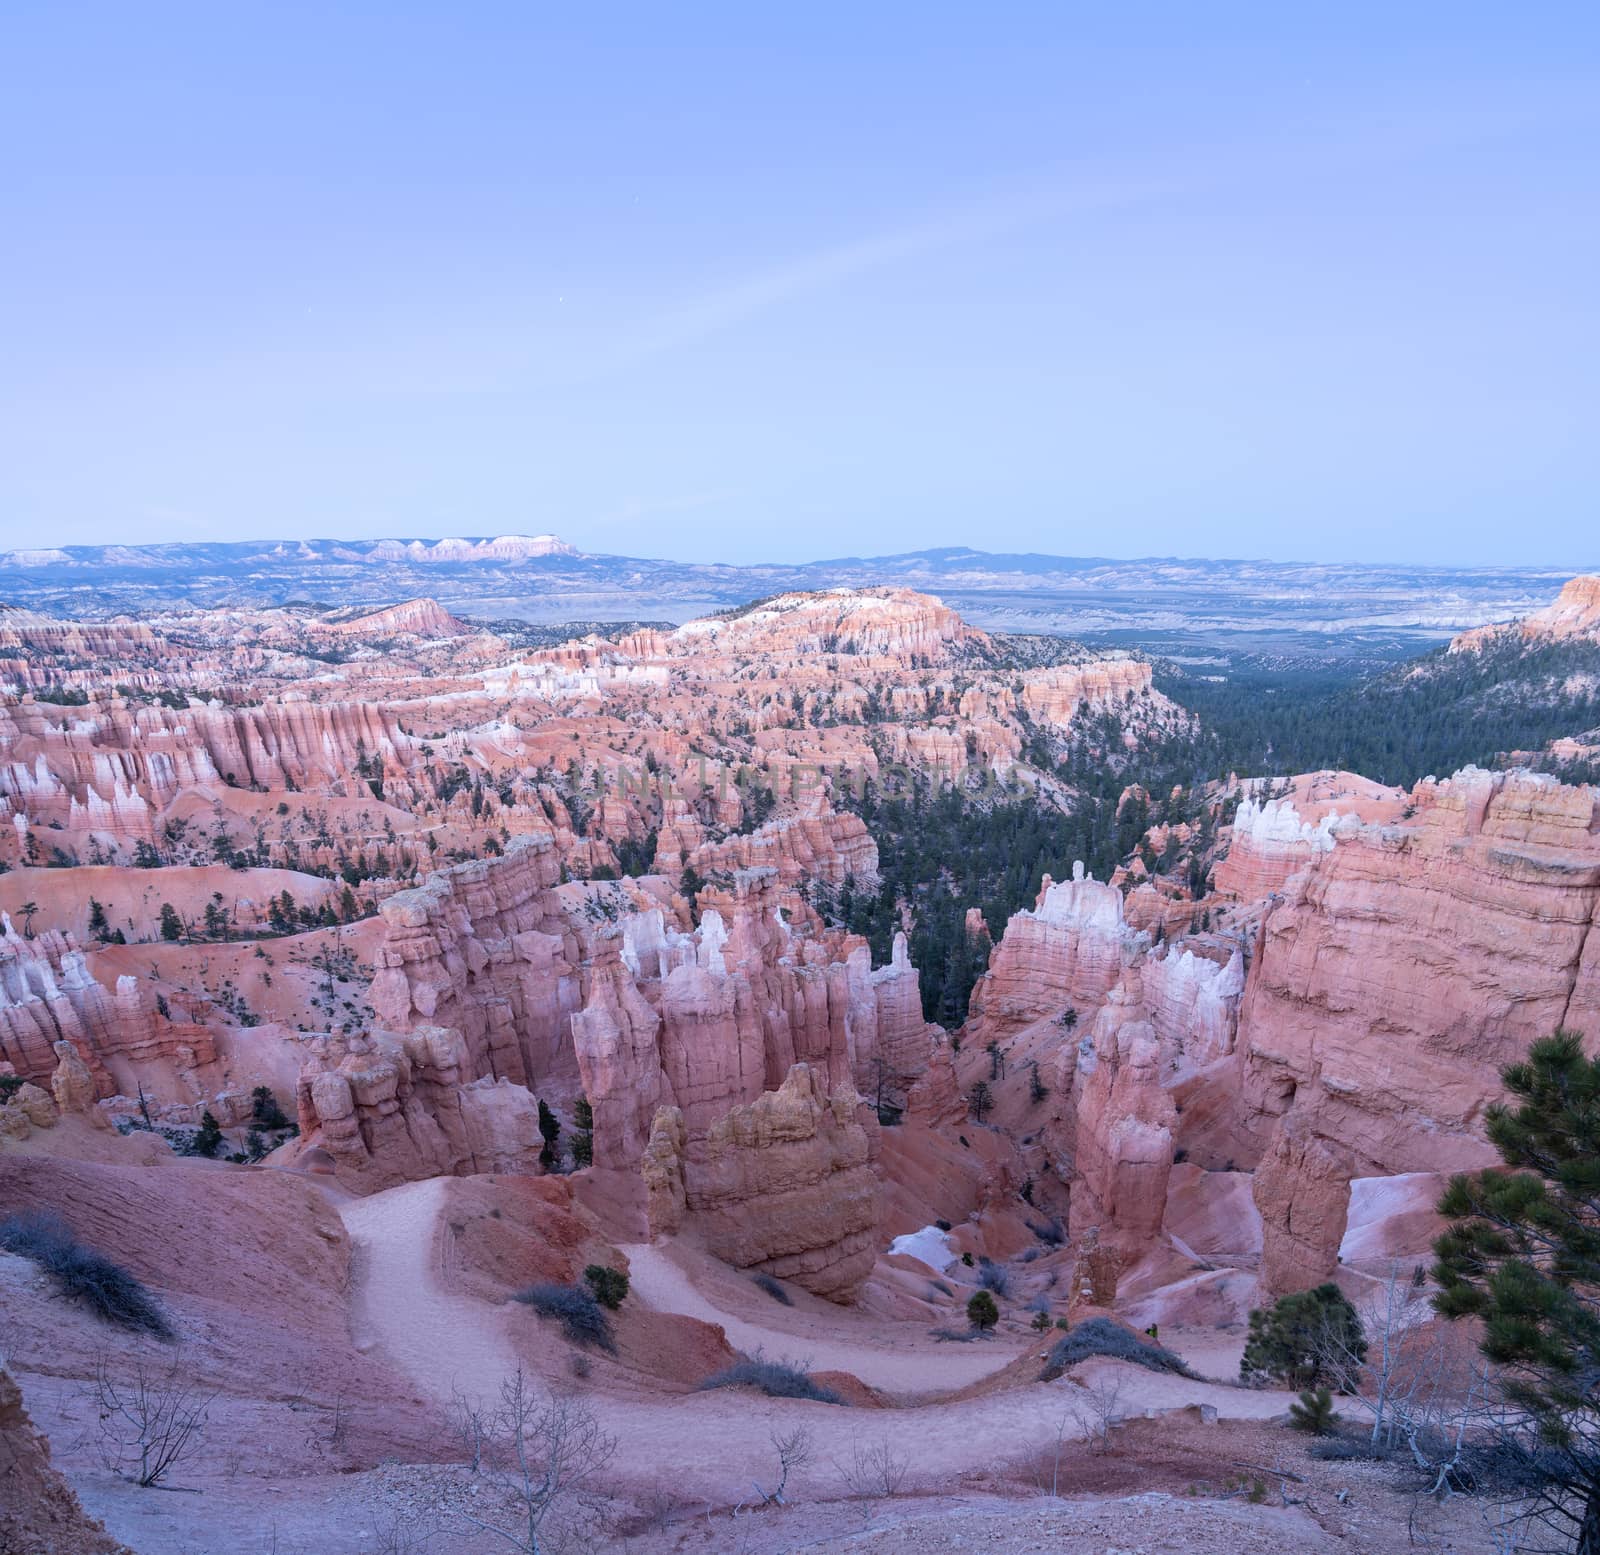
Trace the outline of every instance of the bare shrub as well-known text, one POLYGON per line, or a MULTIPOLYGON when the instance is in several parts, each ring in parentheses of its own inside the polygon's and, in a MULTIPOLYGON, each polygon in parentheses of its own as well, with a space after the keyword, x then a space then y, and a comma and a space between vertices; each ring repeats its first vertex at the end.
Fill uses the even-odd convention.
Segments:
POLYGON ((786 1306, 793 1306, 793 1299, 787 1290, 775 1277, 765 1273, 758 1273, 752 1277, 752 1283, 773 1299, 786 1306))
POLYGON ((62 1294, 83 1304, 105 1321, 166 1340, 175 1337, 170 1322, 154 1298, 134 1275, 78 1241, 68 1225, 55 1215, 32 1213, 11 1217, 0 1223, 0 1247, 34 1262, 51 1277, 62 1294))
POLYGON ((1473 1477, 1469 1464, 1479 1442, 1503 1435, 1496 1427, 1496 1389, 1469 1336, 1454 1325, 1437 1321, 1422 1268, 1407 1271, 1393 1263, 1384 1284, 1357 1310, 1363 1341, 1359 1348, 1341 1341, 1340 1333, 1331 1327, 1321 1337, 1316 1363, 1341 1380, 1345 1397, 1372 1418, 1367 1444, 1374 1454, 1404 1456, 1424 1478, 1428 1494, 1438 1496, 1468 1484, 1473 1477))
POLYGON ((613 1355, 616 1351, 615 1336, 608 1316, 592 1293, 586 1288, 550 1283, 533 1284, 517 1293, 514 1299, 532 1307, 540 1316, 558 1319, 569 1342, 593 1346, 613 1355))
POLYGON ((542 1555, 568 1540, 578 1542, 596 1535, 605 1523, 606 1507, 599 1480, 616 1452, 616 1439, 605 1433, 592 1411, 579 1398, 556 1394, 541 1396, 521 1366, 501 1383, 499 1407, 493 1413, 492 1446, 485 1459, 488 1474, 501 1494, 506 1510, 501 1514, 462 1511, 461 1518, 477 1531, 494 1534, 521 1555, 542 1555))
POLYGON ((898 1493, 908 1472, 909 1460, 895 1453, 885 1437, 870 1443, 858 1437, 851 1443, 851 1454, 848 1461, 836 1461, 835 1465, 847 1487, 853 1495, 866 1498, 888 1498, 898 1493))
POLYGON ((427 1555, 434 1547, 434 1529, 428 1521, 419 1521, 416 1512, 407 1510, 391 1512, 378 1518, 374 1530, 376 1555, 427 1555))
POLYGON ((169 1473, 197 1448, 215 1393, 204 1392, 183 1372, 180 1355, 174 1354, 169 1365, 157 1367, 141 1360, 135 1363, 130 1376, 120 1381, 112 1375, 105 1356, 97 1357, 94 1392, 102 1454, 107 1467, 145 1488, 160 1485, 169 1473))
POLYGON ((1121 1422, 1120 1393, 1120 1379, 1111 1378, 1083 1387, 1080 1395, 1069 1406, 1092 1449, 1097 1452, 1106 1452, 1110 1446, 1112 1427, 1121 1422))
POLYGON ((1040 1224, 1029 1220, 1028 1229, 1039 1241, 1050 1247, 1060 1247, 1065 1241, 1065 1232, 1059 1220, 1053 1218, 1040 1224))
POLYGON ((769 1435, 777 1460, 777 1481, 769 1491, 758 1482, 753 1482, 756 1493, 764 1505, 787 1506, 786 1496, 789 1478, 810 1464, 813 1454, 812 1436, 806 1427, 800 1426, 787 1433, 781 1433, 774 1429, 769 1435))
POLYGON ((485 1457, 494 1437, 494 1409, 480 1398, 469 1396, 457 1385, 453 1383, 450 1412, 452 1430, 466 1452, 472 1473, 476 1475, 481 1471, 485 1457))
POLYGON ((1035 1460, 1034 1473, 1035 1482, 1041 1492, 1053 1497, 1062 1494, 1061 1468, 1065 1445, 1072 1438, 1068 1427, 1075 1421, 1070 1411, 1063 1411, 1057 1420, 1053 1438, 1047 1450, 1039 1459, 1035 1460))
POLYGON ((768 1361, 758 1349, 753 1355, 747 1355, 703 1379, 697 1386, 697 1391, 734 1387, 752 1387, 774 1398, 798 1399, 843 1406, 846 1401, 833 1390, 814 1381, 807 1361, 768 1361))

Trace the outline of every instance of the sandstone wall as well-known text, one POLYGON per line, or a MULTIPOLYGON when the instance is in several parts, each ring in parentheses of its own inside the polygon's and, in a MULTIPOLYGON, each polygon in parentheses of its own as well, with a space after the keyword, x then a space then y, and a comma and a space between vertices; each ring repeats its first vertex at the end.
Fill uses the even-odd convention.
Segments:
POLYGON ((1268 1227, 1264 1272, 1270 1287, 1281 1290, 1313 1269, 1330 1270, 1342 1225, 1323 1213, 1331 1150, 1344 1176, 1464 1169, 1495 1159, 1480 1133, 1483 1108, 1500 1093, 1499 1071, 1537 1038, 1565 1025, 1600 1045, 1600 826, 1595 793, 1527 773, 1489 774, 1469 769, 1446 782, 1418 785, 1415 817, 1404 825, 1345 828, 1267 917, 1239 1019, 1242 1119, 1265 1157, 1256 1194, 1268 1227), (1292 1252, 1272 1227, 1298 1225, 1292 1252), (1313 1237, 1303 1229, 1313 1219, 1323 1227, 1313 1237), (1276 1135, 1281 1119, 1294 1148, 1276 1135))
POLYGON ((1086 875, 1079 864, 1071 881, 1052 883, 1047 876, 1036 907, 1013 915, 991 956, 988 970, 973 989, 970 1021, 984 1041, 1001 1037, 1046 1015, 1073 1008, 1083 1016, 1104 1000, 1130 960, 1149 943, 1147 938, 1124 922, 1121 892, 1086 875))

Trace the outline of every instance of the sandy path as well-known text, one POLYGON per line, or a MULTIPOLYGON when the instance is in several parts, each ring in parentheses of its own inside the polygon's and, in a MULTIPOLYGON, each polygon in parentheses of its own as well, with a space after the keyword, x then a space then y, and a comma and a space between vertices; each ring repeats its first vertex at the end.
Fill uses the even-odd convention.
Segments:
POLYGON ((621 1248, 629 1260, 631 1288, 653 1308, 721 1325, 733 1346, 748 1353, 761 1349, 771 1359, 787 1357, 808 1360, 813 1370, 838 1370, 852 1373, 868 1385, 899 1394, 954 1391, 1005 1367, 1016 1356, 1016 1345, 990 1344, 971 1346, 941 1345, 918 1336, 920 1342, 888 1341, 881 1345, 862 1344, 754 1323, 715 1306, 661 1246, 632 1243, 621 1248))
POLYGON ((496 1398, 501 1379, 516 1369, 517 1360, 492 1307, 446 1291, 433 1266, 434 1230, 446 1179, 436 1178, 401 1186, 338 1206, 354 1247, 354 1338, 358 1348, 381 1347, 393 1364, 434 1398, 448 1403, 454 1386, 475 1397, 496 1398))
MULTIPOLYGON (((1073 1435, 1072 1405, 1083 1398, 1083 1389, 1061 1382, 1015 1389, 959 1402, 900 1409, 864 1410, 765 1398, 740 1390, 722 1390, 652 1401, 594 1394, 588 1399, 606 1430, 616 1436, 627 1475, 671 1484, 678 1495, 721 1503, 748 1495, 752 1478, 768 1476, 772 1461, 771 1431, 805 1424, 813 1433, 817 1459, 805 1475, 814 1489, 838 1486, 837 1461, 848 1457, 852 1441, 885 1442, 909 1463, 913 1488, 936 1486, 961 1473, 1043 1449, 1065 1414, 1073 1435)), ((399 1187, 340 1207, 356 1249, 354 1315, 358 1344, 381 1346, 393 1363, 436 1400, 448 1401, 453 1387, 491 1398, 519 1360, 491 1307, 446 1289, 433 1264, 434 1228, 445 1182, 435 1179, 399 1187)), ((1082 1368, 1085 1380, 1118 1379, 1124 1415, 1207 1402, 1227 1418, 1264 1418, 1283 1413, 1288 1395, 1199 1383, 1109 1361, 1082 1368)), ((917 1358, 920 1382, 947 1386, 963 1357, 944 1347, 917 1358)), ((678 1290, 652 1257, 634 1265, 657 1290, 678 1290)))

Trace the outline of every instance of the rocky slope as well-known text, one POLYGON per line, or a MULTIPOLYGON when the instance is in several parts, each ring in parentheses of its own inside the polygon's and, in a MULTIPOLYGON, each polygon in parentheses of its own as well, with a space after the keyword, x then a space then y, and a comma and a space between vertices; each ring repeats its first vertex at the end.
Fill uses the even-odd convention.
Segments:
POLYGON ((35 1430, 24 1407, 21 1392, 0 1358, 0 1486, 5 1492, 0 1504, 0 1548, 14 1555, 129 1555, 124 1546, 108 1536, 99 1522, 85 1514, 76 1496, 50 1463, 49 1442, 35 1430))

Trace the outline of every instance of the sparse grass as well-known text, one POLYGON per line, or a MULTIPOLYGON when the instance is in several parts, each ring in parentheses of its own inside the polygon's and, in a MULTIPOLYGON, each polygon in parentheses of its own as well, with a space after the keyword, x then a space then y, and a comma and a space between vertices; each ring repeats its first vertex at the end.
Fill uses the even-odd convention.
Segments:
POLYGON ((1092 1358, 1101 1357, 1128 1361, 1155 1371, 1164 1371, 1192 1378, 1196 1376, 1178 1355, 1129 1331, 1108 1318, 1094 1317, 1069 1329, 1052 1347, 1040 1380, 1052 1382, 1073 1365, 1092 1358))
POLYGON ((786 1306, 793 1306, 793 1299, 787 1290, 775 1277, 765 1273, 759 1273, 752 1276, 752 1283, 773 1299, 786 1306))
POLYGON ((930 1331, 930 1336, 941 1342, 966 1343, 991 1336, 986 1332, 975 1329, 936 1328, 930 1331))
POLYGON ((62 1294, 87 1306, 104 1321, 169 1340, 176 1336, 170 1322, 153 1296, 134 1275, 78 1241, 68 1225, 55 1215, 34 1213, 13 1216, 0 1224, 0 1248, 31 1260, 52 1277, 62 1294))
POLYGON ((842 1406, 846 1401, 833 1390, 814 1381, 807 1363, 786 1360, 768 1361, 759 1351, 752 1355, 742 1356, 739 1360, 702 1380, 697 1386, 698 1391, 735 1387, 752 1387, 773 1398, 799 1399, 842 1406))
POLYGON ((515 1294, 515 1299, 533 1308, 540 1316, 559 1319, 568 1340, 578 1344, 591 1345, 613 1355, 616 1351, 616 1342, 609 1318, 590 1291, 580 1287, 538 1282, 515 1294))

